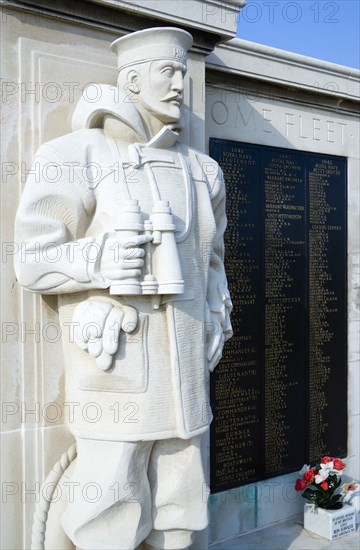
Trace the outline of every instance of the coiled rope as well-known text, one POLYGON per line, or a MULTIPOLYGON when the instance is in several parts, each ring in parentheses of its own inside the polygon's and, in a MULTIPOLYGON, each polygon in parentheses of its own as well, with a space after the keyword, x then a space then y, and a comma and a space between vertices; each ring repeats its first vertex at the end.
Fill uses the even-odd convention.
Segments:
POLYGON ((45 540, 46 524, 49 510, 55 491, 57 488, 62 476, 71 463, 76 457, 77 453, 76 448, 76 444, 74 443, 61 455, 60 460, 56 462, 46 479, 44 484, 49 489, 44 496, 44 491, 41 491, 39 502, 36 505, 33 523, 31 543, 31 550, 44 550, 45 548, 44 544, 45 540))

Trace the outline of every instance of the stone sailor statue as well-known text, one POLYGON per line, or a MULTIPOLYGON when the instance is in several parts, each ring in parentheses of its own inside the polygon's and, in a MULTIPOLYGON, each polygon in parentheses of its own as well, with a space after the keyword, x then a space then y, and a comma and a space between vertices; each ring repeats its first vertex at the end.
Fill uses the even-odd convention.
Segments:
MULTIPOLYGON (((216 161, 179 141, 187 53, 193 42, 190 34, 180 29, 163 27, 139 31, 114 41, 111 47, 118 59, 119 74, 117 88, 101 84, 101 97, 95 104, 80 100, 73 115, 73 132, 42 145, 36 155, 40 175, 57 170, 58 177, 38 178, 31 172, 21 199, 16 220, 16 238, 20 248, 26 246, 26 264, 18 256, 15 267, 19 284, 31 292, 58 295, 58 311, 62 329, 66 380, 66 402, 76 403, 67 425, 76 439, 77 456, 70 477, 80 488, 91 482, 101 488, 99 499, 85 499, 81 490, 75 491, 58 519, 71 544, 81 549, 185 549, 192 544, 193 532, 206 528, 208 520, 204 474, 199 440, 210 424, 208 376, 221 358, 223 344, 232 334, 229 316, 231 305, 223 263, 223 235, 226 225, 224 180, 216 161), (92 422, 81 412, 88 403, 96 403, 99 418, 92 422), (54 252, 55 261, 37 260, 43 247, 54 252)), ((46 531, 45 548, 56 548, 50 531, 46 531)))

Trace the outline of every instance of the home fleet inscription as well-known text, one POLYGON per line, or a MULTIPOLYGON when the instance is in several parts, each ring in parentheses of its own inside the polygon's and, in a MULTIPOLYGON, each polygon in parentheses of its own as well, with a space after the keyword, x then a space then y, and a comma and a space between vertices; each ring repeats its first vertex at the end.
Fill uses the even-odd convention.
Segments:
POLYGON ((344 456, 346 452, 346 199, 346 158, 212 139, 210 143, 210 153, 223 167, 227 189, 228 229, 226 235, 226 261, 229 284, 234 305, 233 319, 234 337, 225 348, 222 362, 212 378, 212 404, 215 417, 212 426, 211 485, 214 492, 299 469, 306 462, 316 461, 324 454, 344 456))

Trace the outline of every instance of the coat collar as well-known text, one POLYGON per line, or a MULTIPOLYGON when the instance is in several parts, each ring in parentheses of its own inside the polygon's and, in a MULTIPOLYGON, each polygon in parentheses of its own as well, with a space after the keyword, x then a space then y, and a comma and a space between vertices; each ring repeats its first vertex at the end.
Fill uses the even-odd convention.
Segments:
POLYGON ((134 104, 127 99, 125 94, 122 94, 116 86, 104 85, 97 85, 98 99, 94 102, 89 102, 83 94, 76 107, 72 119, 72 131, 94 128, 101 128, 103 123, 103 119, 106 114, 112 114, 123 128, 124 134, 128 139, 130 143, 139 143, 143 147, 168 148, 173 146, 177 140, 182 129, 182 125, 181 121, 175 125, 166 125, 152 138, 148 140, 144 126, 140 115, 134 104))

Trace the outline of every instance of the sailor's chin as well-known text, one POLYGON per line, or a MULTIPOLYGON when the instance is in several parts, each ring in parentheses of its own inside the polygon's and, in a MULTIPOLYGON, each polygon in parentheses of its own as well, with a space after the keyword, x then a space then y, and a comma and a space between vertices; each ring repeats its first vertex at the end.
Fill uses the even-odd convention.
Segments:
POLYGON ((163 117, 163 121, 166 123, 174 123, 178 121, 181 117, 181 111, 180 106, 169 104, 167 105, 166 114, 164 111, 163 117))

